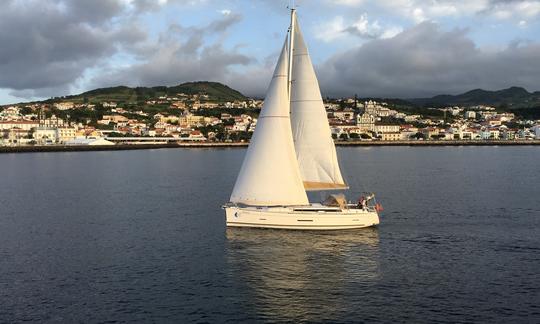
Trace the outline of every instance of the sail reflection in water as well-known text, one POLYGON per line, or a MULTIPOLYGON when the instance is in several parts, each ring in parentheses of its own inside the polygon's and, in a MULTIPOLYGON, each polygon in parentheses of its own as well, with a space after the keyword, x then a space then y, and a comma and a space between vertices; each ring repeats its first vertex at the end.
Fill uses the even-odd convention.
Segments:
POLYGON ((254 317, 292 321, 305 320, 309 321, 328 320, 340 318, 354 307, 351 303, 359 302, 358 297, 369 290, 377 283, 380 275, 378 258, 379 240, 377 228, 338 232, 321 233, 254 229, 244 229, 228 228, 226 233, 228 242, 227 255, 231 278, 242 281, 242 285, 253 295, 246 299, 253 303, 250 307, 254 317))

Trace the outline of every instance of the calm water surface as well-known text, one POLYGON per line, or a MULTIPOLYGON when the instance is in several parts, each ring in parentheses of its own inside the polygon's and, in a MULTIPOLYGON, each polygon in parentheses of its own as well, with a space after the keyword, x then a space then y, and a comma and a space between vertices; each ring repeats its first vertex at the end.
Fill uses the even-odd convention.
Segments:
POLYGON ((178 149, 104 152, 0 154, 0 322, 180 322, 297 321, 324 322, 461 322, 540 323, 540 150, 535 147, 378 147, 338 149, 344 173, 351 187, 350 198, 355 200, 363 190, 375 191, 385 208, 379 228, 329 233, 242 229, 225 229, 224 214, 219 206, 228 199, 244 154, 244 149, 178 149))

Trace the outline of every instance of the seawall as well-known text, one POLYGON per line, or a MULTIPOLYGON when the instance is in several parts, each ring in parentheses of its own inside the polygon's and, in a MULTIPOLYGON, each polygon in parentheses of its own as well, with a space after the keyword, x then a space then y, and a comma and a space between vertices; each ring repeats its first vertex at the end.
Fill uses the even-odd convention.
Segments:
MULTIPOLYGON (((249 143, 181 143, 177 144, 122 144, 106 146, 70 146, 58 145, 36 146, 4 146, 0 147, 0 153, 19 153, 42 152, 64 152, 87 151, 105 151, 128 150, 154 149, 175 148, 238 148, 247 147, 249 143)), ((359 146, 454 146, 533 146, 540 145, 540 140, 518 140, 514 141, 500 140, 488 140, 482 141, 478 140, 472 141, 431 141, 358 141, 336 142, 336 146, 346 147, 359 146)))

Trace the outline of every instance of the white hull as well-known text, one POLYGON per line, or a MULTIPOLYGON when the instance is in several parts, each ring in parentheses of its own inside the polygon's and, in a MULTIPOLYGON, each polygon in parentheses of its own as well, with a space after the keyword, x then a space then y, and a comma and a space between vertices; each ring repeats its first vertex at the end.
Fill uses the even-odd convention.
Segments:
POLYGON ((251 207, 225 206, 227 227, 246 227, 265 228, 284 229, 307 230, 333 230, 354 229, 374 226, 379 224, 379 217, 377 212, 373 209, 340 209, 316 205, 296 207, 251 207))

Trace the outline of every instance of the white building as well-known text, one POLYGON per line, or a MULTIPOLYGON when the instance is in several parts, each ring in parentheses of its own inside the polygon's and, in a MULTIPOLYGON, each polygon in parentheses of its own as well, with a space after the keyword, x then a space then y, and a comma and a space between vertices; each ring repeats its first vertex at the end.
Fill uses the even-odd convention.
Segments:
POLYGON ((531 128, 535 133, 535 138, 540 140, 540 125, 537 125, 531 128))
POLYGON ((374 131, 375 122, 375 118, 373 115, 366 113, 362 114, 357 116, 357 126, 361 132, 365 132, 374 131))
POLYGON ((476 119, 476 112, 474 111, 466 111, 465 114, 465 118, 470 119, 476 119))
POLYGON ((46 127, 37 127, 34 132, 33 134, 33 138, 35 139, 37 143, 42 145, 45 144, 52 144, 57 142, 57 133, 56 128, 46 127))
POLYGON ((422 117, 419 115, 408 115, 403 118, 405 122, 411 122, 419 120, 422 117))
POLYGON ((59 110, 64 110, 73 109, 74 107, 74 103, 72 102, 59 102, 54 104, 54 107, 59 110))
POLYGON ((84 138, 76 138, 67 142, 66 141, 66 145, 75 145, 84 146, 88 145, 92 146, 99 145, 114 145, 114 143, 103 138, 99 138, 93 137, 88 138, 82 137, 84 138))
POLYGON ((37 121, 0 121, 0 130, 8 130, 16 128, 23 130, 28 131, 39 126, 39 122, 37 121))

